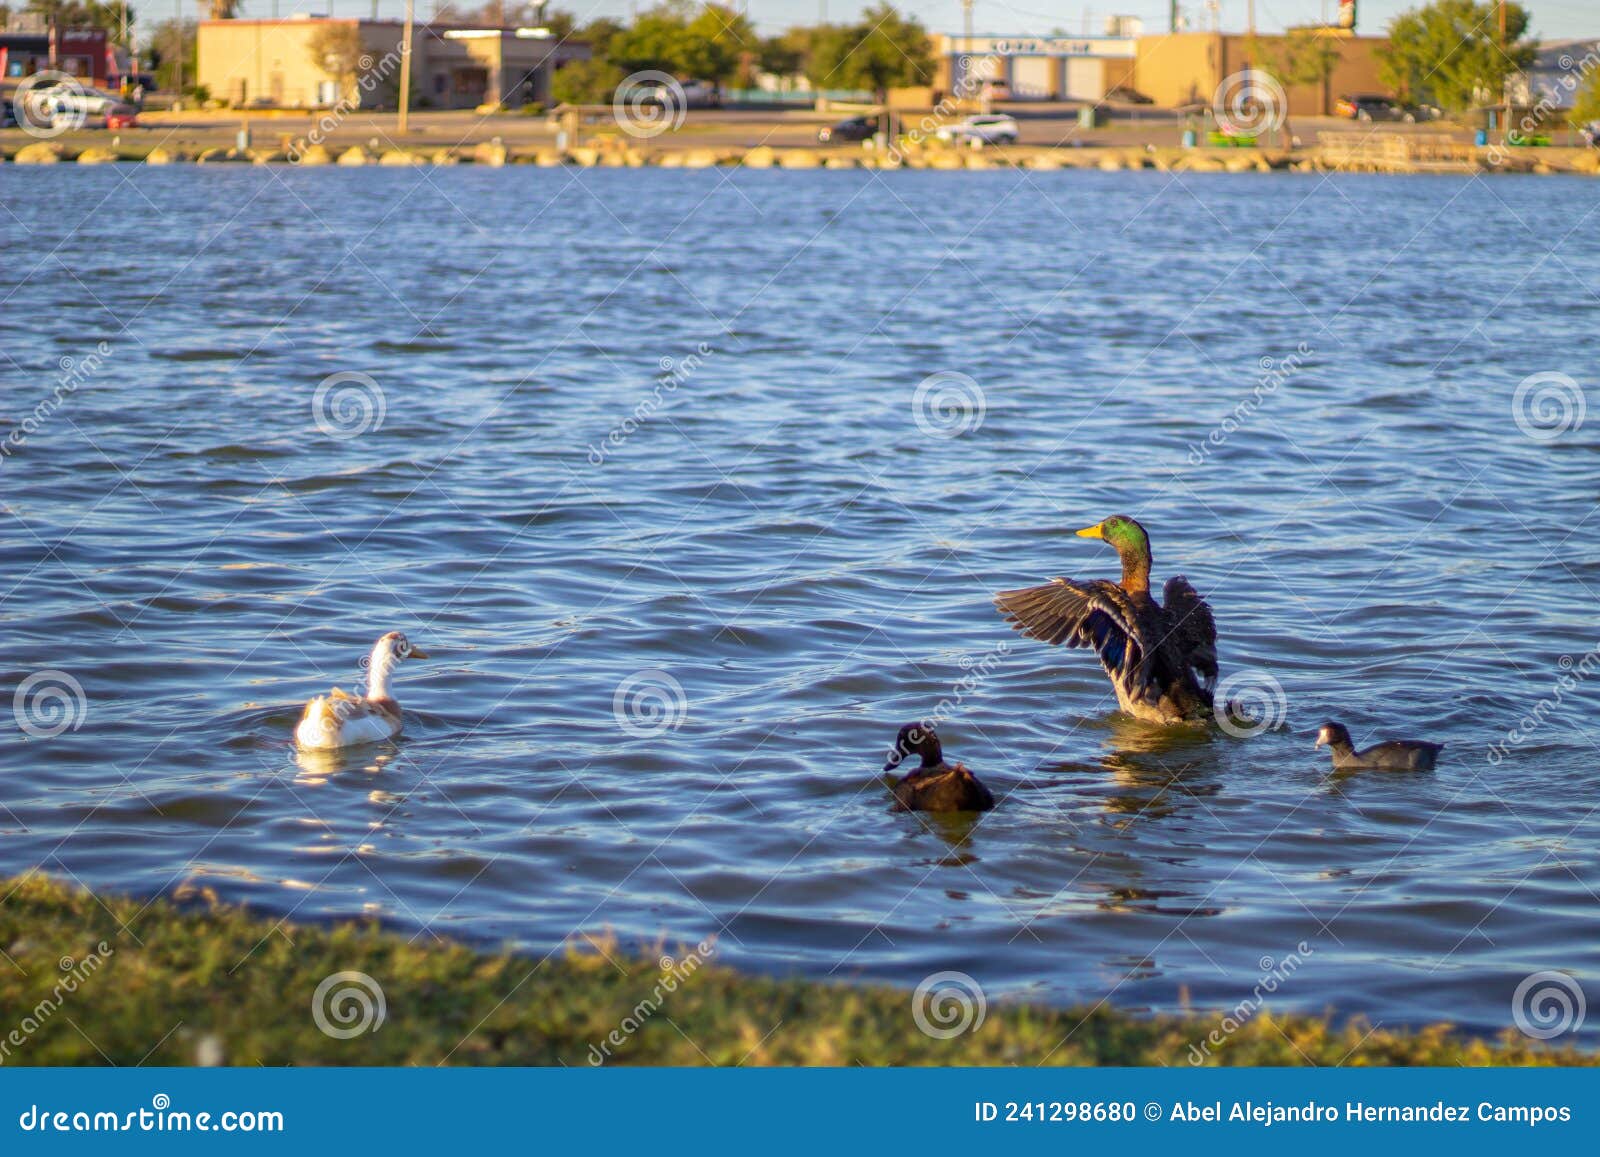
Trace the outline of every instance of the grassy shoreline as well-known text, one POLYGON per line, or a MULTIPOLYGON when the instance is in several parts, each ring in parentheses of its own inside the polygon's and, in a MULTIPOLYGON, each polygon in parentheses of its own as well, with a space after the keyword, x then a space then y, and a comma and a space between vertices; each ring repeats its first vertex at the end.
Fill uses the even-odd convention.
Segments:
MULTIPOLYGON (((235 906, 97 896, 34 873, 4 882, 0 912, 0 1065, 147 1064, 504 1065, 892 1065, 1189 1065, 1193 1046, 1219 1026, 1217 1016, 1140 1018, 1106 1008, 1076 1010, 994 1003, 976 1028, 947 1040, 918 1030, 907 990, 746 976, 714 963, 714 945, 667 949, 671 957, 623 955, 610 943, 588 943, 543 961, 507 953, 485 953, 426 935, 414 941, 370 923, 285 924, 235 906), (378 1026, 342 1039, 319 1029, 312 1005, 319 988, 349 988, 342 1007, 323 1000, 324 1022, 346 1033, 375 1007, 371 993, 328 978, 360 972, 381 988, 385 1015, 378 1026)), ((1510 1034, 1497 1043, 1460 1038, 1442 1026, 1406 1033, 1261 1012, 1213 1048, 1203 1063, 1233 1065, 1595 1065, 1600 1056, 1549 1048, 1510 1034)))

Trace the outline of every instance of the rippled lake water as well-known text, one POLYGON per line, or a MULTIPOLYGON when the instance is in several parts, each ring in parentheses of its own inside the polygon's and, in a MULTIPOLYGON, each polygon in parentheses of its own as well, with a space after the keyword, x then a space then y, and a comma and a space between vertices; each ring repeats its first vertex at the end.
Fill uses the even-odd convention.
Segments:
POLYGON ((967 173, 177 169, 17 170, 0 173, 0 230, 10 289, 1 319, 2 667, 24 698, 0 757, 0 872, 38 867, 92 887, 155 896, 191 885, 301 920, 371 913, 412 931, 547 952, 579 930, 688 941, 716 933, 721 959, 757 971, 914 984, 940 969, 968 972, 990 995, 1155 1010, 1231 1007, 1294 954, 1272 1007, 1499 1030, 1529 973, 1599 970, 1595 690, 1599 413, 1563 433, 1596 366, 1600 256, 1592 182, 1570 179, 967 173), (1114 576, 1112 553, 1069 532, 1118 511, 1150 528, 1157 580, 1185 572, 1216 608, 1223 670, 1282 721, 1263 735, 1162 735, 1121 719, 1093 659, 1014 636, 989 605, 990 593, 1054 576, 1114 576), (372 640, 396 628, 433 654, 399 673, 405 739, 338 757, 297 757, 288 740, 302 702, 332 685, 359 686, 372 640), (1002 797, 978 823, 893 815, 877 772, 898 723, 938 711, 946 744, 1002 797), (1359 741, 1408 734, 1448 744, 1435 773, 1333 775, 1312 734, 1325 717, 1344 719, 1359 741))

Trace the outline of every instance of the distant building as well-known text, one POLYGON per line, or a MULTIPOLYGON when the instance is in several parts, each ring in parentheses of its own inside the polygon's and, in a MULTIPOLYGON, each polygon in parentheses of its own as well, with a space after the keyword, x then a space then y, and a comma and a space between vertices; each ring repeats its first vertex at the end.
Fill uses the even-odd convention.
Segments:
POLYGON ((1037 101, 1073 100, 1098 101, 1113 87, 1131 82, 1138 42, 1133 37, 1062 37, 985 35, 937 35, 933 36, 936 65, 934 87, 942 92, 977 96, 985 86, 995 90, 1003 86, 1011 99, 1037 101))
MULTIPOLYGON (((1013 100, 1056 101, 1099 101, 1117 86, 1133 89, 1165 107, 1212 102, 1229 77, 1248 69, 1258 70, 1282 50, 1286 38, 1212 32, 1180 32, 1151 35, 1086 37, 979 36, 935 35, 936 88, 946 93, 968 91, 977 96, 984 88, 1013 100)), ((1339 55, 1325 84, 1288 87, 1286 94, 1289 115, 1328 115, 1338 95, 1388 92, 1379 77, 1376 47, 1387 42, 1385 37, 1359 37, 1338 28, 1318 29, 1339 55)), ((1111 25, 1112 31, 1128 31, 1137 21, 1111 25)))
POLYGON ((1587 39, 1547 41, 1538 45, 1536 59, 1527 71, 1512 79, 1509 85, 1511 99, 1515 105, 1531 107, 1542 104, 1547 108, 1563 111, 1571 109, 1578 93, 1600 74, 1600 41, 1587 39))
POLYGON ((79 77, 94 86, 103 86, 115 70, 108 45, 107 33, 101 29, 45 28, 34 30, 8 30, 0 33, 0 74, 8 88, 25 77, 39 72, 56 71, 79 77))
MULTIPOLYGON (((214 98, 235 106, 257 103, 285 107, 323 108, 351 98, 367 108, 397 104, 403 27, 402 22, 299 16, 284 19, 201 21, 198 33, 198 81, 214 98), (331 73, 327 62, 314 60, 313 51, 337 29, 354 29, 362 48, 361 82, 354 84, 331 73)), ((414 104, 437 108, 469 108, 496 101, 510 106, 549 101, 553 71, 569 61, 590 58, 587 44, 559 41, 543 29, 471 27, 445 24, 417 25, 413 29, 411 80, 414 104)))
MULTIPOLYGON (((1249 35, 1206 32, 1189 32, 1147 36, 1139 38, 1135 87, 1160 105, 1173 106, 1196 103, 1212 103, 1228 78, 1249 69, 1259 69, 1283 52, 1287 38, 1280 35, 1249 35)), ((1285 92, 1289 116, 1329 115, 1340 95, 1374 94, 1393 95, 1380 78, 1377 48, 1388 43, 1387 37, 1361 37, 1337 28, 1312 29, 1331 45, 1339 57, 1323 84, 1288 86, 1285 92)))

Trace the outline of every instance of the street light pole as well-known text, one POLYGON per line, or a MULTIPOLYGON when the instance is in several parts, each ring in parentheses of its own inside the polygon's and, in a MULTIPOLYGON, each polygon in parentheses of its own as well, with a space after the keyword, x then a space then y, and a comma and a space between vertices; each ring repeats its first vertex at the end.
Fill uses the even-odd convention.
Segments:
POLYGON ((414 15, 413 0, 406 0, 404 29, 401 50, 401 68, 397 133, 402 136, 407 133, 411 75, 411 60, 413 40, 413 21, 414 15))

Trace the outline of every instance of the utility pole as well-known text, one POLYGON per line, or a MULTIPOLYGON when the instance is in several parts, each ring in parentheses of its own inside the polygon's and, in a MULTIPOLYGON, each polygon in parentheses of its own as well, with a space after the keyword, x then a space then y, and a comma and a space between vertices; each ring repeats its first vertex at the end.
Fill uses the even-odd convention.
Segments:
POLYGON ((403 137, 408 131, 408 116, 410 93, 412 46, 413 42, 413 0, 406 0, 404 29, 401 50, 401 68, 397 133, 403 137))
POLYGON ((974 0, 961 0, 963 13, 963 37, 961 50, 951 62, 951 83, 952 91, 963 99, 970 99, 972 95, 972 76, 974 64, 972 57, 972 45, 974 33, 974 0), (961 64, 961 75, 957 76, 955 72, 957 64, 961 64))
POLYGON ((175 90, 177 97, 181 99, 183 91, 183 65, 186 48, 186 38, 184 30, 183 13, 183 0, 175 0, 175 13, 174 30, 177 40, 175 90))
MULTIPOLYGON (((1498 6, 1498 18, 1499 46, 1503 58, 1506 54, 1507 42, 1507 16, 1505 0, 1499 0, 1498 6)), ((1502 84, 1502 96, 1504 104, 1504 123, 1502 127, 1503 135, 1509 133, 1512 115, 1511 95, 1509 77, 1502 84)))

